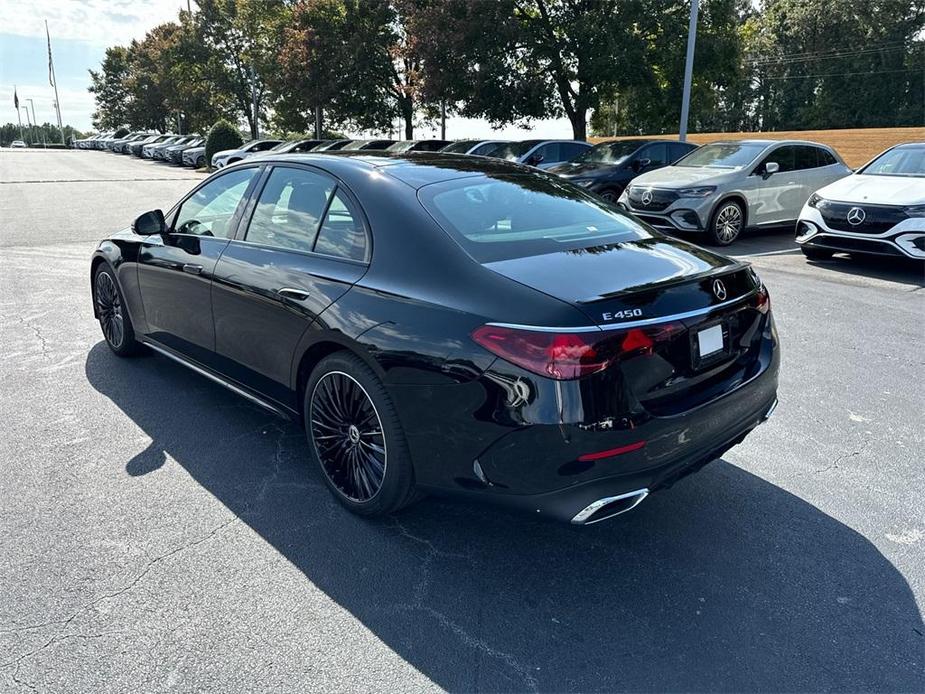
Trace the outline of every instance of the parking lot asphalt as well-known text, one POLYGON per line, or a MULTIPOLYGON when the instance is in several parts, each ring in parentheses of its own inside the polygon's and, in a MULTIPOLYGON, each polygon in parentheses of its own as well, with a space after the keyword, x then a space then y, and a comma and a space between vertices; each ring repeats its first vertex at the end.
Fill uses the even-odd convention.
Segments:
POLYGON ((309 464, 302 431, 157 355, 122 361, 109 351, 92 316, 87 262, 96 240, 149 208, 168 205, 202 178, 199 173, 99 152, 4 152, 0 160, 0 689, 72 692, 133 691, 778 691, 925 691, 925 478, 925 294, 921 267, 879 261, 807 263, 786 234, 749 237, 729 250, 754 262, 770 290, 783 348, 779 407, 770 421, 724 457, 616 520, 578 529, 492 508, 428 498, 395 518, 375 522, 351 516, 335 503, 309 464))

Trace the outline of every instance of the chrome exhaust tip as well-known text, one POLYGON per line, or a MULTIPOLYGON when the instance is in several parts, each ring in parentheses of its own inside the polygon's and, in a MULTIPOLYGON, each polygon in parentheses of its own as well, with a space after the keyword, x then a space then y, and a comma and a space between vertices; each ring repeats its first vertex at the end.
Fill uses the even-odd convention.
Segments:
POLYGON ((601 498, 591 503, 572 518, 571 523, 577 525, 586 525, 596 523, 630 511, 640 504, 651 493, 648 488, 638 490, 615 496, 601 498))

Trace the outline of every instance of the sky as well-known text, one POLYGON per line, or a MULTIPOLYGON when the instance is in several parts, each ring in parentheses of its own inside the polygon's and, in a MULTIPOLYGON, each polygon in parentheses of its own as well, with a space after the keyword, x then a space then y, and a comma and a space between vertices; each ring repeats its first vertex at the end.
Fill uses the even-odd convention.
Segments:
MULTIPOLYGON (((176 19, 178 11, 186 8, 186 0, 0 0, 0 16, 4 19, 0 33, 0 122, 17 122, 13 102, 14 85, 22 106, 30 106, 26 99, 32 98, 36 121, 55 123, 54 92, 48 81, 47 47, 44 20, 48 21, 63 122, 82 130, 90 130, 94 103, 87 89, 89 82, 88 69, 98 69, 108 45, 126 45, 133 39, 141 39, 146 32, 158 24, 176 19)), ((531 137, 548 138, 571 138, 572 130, 567 118, 534 121, 530 130, 512 127, 493 130, 486 121, 478 119, 447 118, 447 137, 451 139, 474 138, 514 139, 531 137)), ((439 136, 438 130, 416 127, 415 136, 421 138, 439 136)), ((21 116, 24 125, 27 117, 24 112, 21 116)))

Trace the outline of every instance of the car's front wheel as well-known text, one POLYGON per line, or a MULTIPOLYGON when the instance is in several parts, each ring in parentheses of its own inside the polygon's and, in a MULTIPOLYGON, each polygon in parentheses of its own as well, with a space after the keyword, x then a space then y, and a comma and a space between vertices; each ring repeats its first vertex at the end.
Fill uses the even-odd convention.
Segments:
POLYGON ((413 501, 415 497, 413 469, 405 437, 394 406, 382 383, 370 367, 357 357, 347 352, 338 352, 324 358, 314 369, 305 388, 304 421, 312 456, 317 464, 327 485, 342 504, 355 513, 372 516, 395 512, 413 501))
POLYGON ((130 356, 137 353, 142 345, 136 340, 131 320, 126 310, 123 298, 112 271, 107 265, 103 264, 98 268, 94 277, 94 299, 98 318, 105 340, 112 351, 120 356, 130 356))
POLYGON ((599 196, 604 200, 611 204, 616 205, 622 193, 622 191, 618 188, 606 188, 599 193, 599 196))
POLYGON ((714 212, 709 225, 708 232, 709 239, 713 244, 723 246, 731 244, 739 237, 744 228, 745 220, 744 210, 738 202, 730 200, 720 204, 714 212))

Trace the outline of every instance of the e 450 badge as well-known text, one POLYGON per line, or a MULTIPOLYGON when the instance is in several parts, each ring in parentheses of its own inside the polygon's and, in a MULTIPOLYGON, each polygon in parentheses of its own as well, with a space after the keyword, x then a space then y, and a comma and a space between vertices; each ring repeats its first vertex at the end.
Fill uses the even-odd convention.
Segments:
POLYGON ((639 318, 643 316, 643 310, 637 308, 635 309, 629 309, 613 312, 606 312, 602 314, 603 320, 606 321, 634 318, 639 318))

